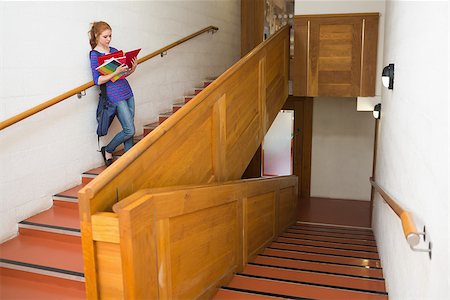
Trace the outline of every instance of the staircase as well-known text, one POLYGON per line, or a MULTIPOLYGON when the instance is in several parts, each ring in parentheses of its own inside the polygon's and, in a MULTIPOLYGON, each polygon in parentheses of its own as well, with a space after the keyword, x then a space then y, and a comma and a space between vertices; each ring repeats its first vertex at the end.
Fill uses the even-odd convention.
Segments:
MULTIPOLYGON (((77 193, 80 189, 107 168, 102 166, 82 173, 81 184, 59 193, 53 196, 53 206, 49 209, 19 223, 19 235, 12 239, 0 245, 0 299, 86 299, 84 282, 83 263, 77 193)), ((161 114, 158 121, 144 126, 143 136, 134 138, 136 143, 168 118, 212 82, 212 80, 204 80, 202 88, 195 88, 194 95, 185 96, 182 102, 174 104, 171 112, 161 114)), ((114 153, 114 159, 119 158, 125 151, 119 150, 114 153)))
POLYGON ((388 299, 375 240, 371 230, 354 227, 347 227, 297 222, 247 265, 244 270, 233 277, 230 283, 219 290, 214 299, 218 300, 227 299, 246 299, 250 300, 279 298, 298 299, 388 299))

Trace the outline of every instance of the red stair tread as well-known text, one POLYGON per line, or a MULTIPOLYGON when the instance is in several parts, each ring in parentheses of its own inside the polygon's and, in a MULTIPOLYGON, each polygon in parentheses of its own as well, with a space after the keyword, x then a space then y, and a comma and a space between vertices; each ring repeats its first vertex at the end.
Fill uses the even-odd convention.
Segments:
POLYGON ((269 257, 262 256, 258 256, 251 262, 268 266, 276 266, 306 270, 316 271, 346 275, 376 278, 383 279, 382 271, 379 269, 369 269, 357 267, 335 265, 323 263, 306 262, 302 261, 286 259, 269 257))
POLYGON ((83 173, 86 174, 99 175, 99 174, 105 170, 106 170, 106 166, 100 166, 102 167, 98 167, 85 172, 83 173))
POLYGON ((82 189, 86 184, 81 184, 67 190, 56 194, 57 196, 74 197, 78 198, 78 191, 82 189))
POLYGON ((387 295, 382 295, 342 290, 324 287, 319 287, 315 286, 270 280, 256 278, 252 278, 240 276, 235 276, 229 285, 230 287, 235 288, 250 290, 296 297, 303 297, 317 299, 344 299, 349 300, 356 299, 354 300, 367 299, 387 299, 387 295))
POLYGON ((231 300, 229 299, 236 300, 261 300, 268 299, 266 300, 284 299, 282 298, 269 296, 256 294, 247 293, 247 292, 236 291, 224 289, 220 289, 213 299, 218 300, 231 300))
POLYGON ((84 283, 80 282, 55 278, 48 276, 35 274, 14 270, 9 270, 5 268, 0 268, 0 299, 22 299, 45 300, 76 299, 86 299, 86 296, 84 283))
POLYGON ((58 206, 54 206, 47 210, 29 218, 24 221, 35 223, 63 227, 76 229, 80 229, 79 211, 75 208, 70 208, 58 206))
POLYGON ((261 253, 264 255, 291 258, 307 260, 325 262, 351 265, 364 267, 367 266, 377 268, 381 268, 379 261, 358 258, 344 257, 328 255, 309 253, 305 253, 286 250, 282 250, 269 248, 267 248, 261 253))
POLYGON ((305 271, 290 270, 261 266, 249 265, 243 269, 242 273, 250 275, 295 281, 299 282, 303 282, 341 287, 371 291, 382 292, 386 292, 385 285, 383 281, 358 278, 343 276, 316 273, 305 271))
POLYGON ((306 246, 295 244, 289 244, 273 242, 271 247, 275 247, 279 249, 308 252, 334 255, 354 257, 360 258, 375 259, 379 259, 378 254, 373 252, 349 251, 350 250, 333 249, 325 248, 310 246, 306 246))
POLYGON ((358 235, 346 233, 338 233, 327 231, 329 232, 321 231, 317 231, 306 229, 297 229, 291 228, 287 230, 287 233, 302 234, 312 236, 330 237, 343 238, 351 238, 356 240, 360 240, 375 241, 373 235, 358 235))
POLYGON ((376 247, 376 245, 375 241, 367 241, 361 240, 349 239, 338 237, 328 237, 320 236, 316 235, 316 236, 302 234, 300 233, 295 233, 287 232, 282 235, 283 237, 301 239, 307 240, 311 240, 325 242, 343 243, 350 244, 368 246, 376 247))
POLYGON ((18 235, 18 236, 0 245, 0 258, 10 260, 65 270, 83 273, 83 263, 81 241, 78 243, 72 243, 30 236, 28 235, 18 235))

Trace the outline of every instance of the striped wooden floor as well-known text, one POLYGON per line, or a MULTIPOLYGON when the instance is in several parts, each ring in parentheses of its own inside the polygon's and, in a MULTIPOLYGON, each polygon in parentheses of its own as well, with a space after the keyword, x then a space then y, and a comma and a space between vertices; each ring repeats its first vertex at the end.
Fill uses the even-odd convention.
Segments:
POLYGON ((339 226, 301 222, 297 222, 249 263, 242 272, 236 274, 228 285, 221 288, 216 295, 215 299, 301 299, 388 299, 381 266, 374 237, 372 231, 366 228, 339 226))

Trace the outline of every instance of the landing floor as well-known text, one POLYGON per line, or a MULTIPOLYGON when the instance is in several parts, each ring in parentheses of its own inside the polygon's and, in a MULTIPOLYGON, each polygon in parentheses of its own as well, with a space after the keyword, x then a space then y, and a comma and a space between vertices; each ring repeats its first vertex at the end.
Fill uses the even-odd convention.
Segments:
POLYGON ((370 201, 347 200, 339 199, 326 198, 310 197, 312 198, 299 199, 299 216, 298 220, 307 222, 331 224, 342 225, 366 227, 370 227, 370 201))

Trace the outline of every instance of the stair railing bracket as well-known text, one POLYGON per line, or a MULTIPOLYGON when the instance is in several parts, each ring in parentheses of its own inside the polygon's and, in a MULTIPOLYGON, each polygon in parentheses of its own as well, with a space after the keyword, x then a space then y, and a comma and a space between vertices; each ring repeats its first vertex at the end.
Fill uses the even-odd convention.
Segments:
POLYGON ((77 93, 77 98, 80 99, 84 96, 86 96, 86 91, 84 90, 79 93, 77 93))
POLYGON ((166 55, 167 55, 167 51, 165 51, 160 54, 162 58, 163 57, 166 55))
POLYGON ((429 258, 431 261, 432 257, 432 244, 430 241, 428 244, 428 249, 418 248, 414 248, 414 246, 410 245, 410 249, 415 252, 425 252, 429 254, 429 258))

